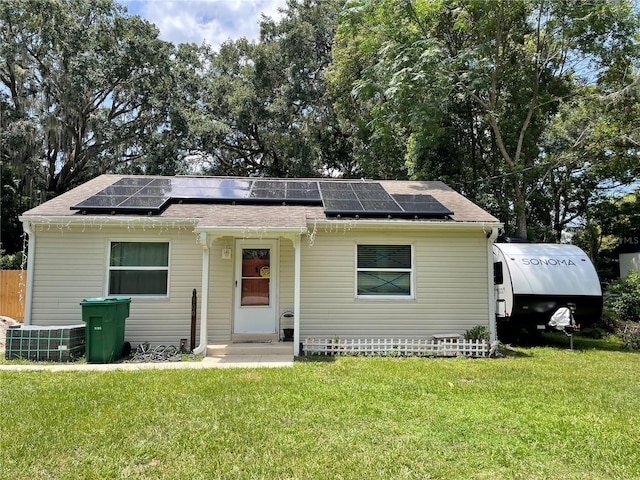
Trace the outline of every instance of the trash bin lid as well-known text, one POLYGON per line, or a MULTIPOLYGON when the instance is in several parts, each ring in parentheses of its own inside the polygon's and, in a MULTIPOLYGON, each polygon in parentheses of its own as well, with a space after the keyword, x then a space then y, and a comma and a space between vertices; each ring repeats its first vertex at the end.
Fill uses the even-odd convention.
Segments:
POLYGON ((107 297, 91 297, 83 299, 80 303, 80 305, 88 304, 105 303, 131 303, 131 297, 115 296, 109 296, 107 297))

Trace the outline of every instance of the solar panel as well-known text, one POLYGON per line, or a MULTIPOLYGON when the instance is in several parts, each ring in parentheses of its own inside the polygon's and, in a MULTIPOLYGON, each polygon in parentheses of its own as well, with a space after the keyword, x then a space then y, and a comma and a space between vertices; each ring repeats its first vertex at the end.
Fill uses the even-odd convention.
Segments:
POLYGON ((318 181, 287 181, 287 190, 306 190, 316 192, 319 194, 318 185, 318 181))
POLYGON ((164 187, 152 186, 145 186, 137 191, 134 196, 151 197, 170 197, 171 191, 171 186, 164 187))
POLYGON ((170 196, 173 199, 187 200, 192 199, 206 199, 215 198, 215 193, 214 193, 217 189, 208 188, 204 187, 180 187, 171 189, 170 196))
POLYGON ((409 215, 416 215, 421 217, 442 218, 448 216, 453 215, 453 212, 440 203, 440 202, 430 195, 402 195, 398 194, 391 197, 400 205, 405 213, 409 215))
POLYGON ((350 185, 354 192, 360 200, 366 199, 383 200, 389 198, 389 195, 379 183, 352 183, 348 185, 350 185))
POLYGON ((169 199, 165 197, 122 196, 95 195, 71 207, 72 209, 85 210, 108 211, 159 211, 169 199))
POLYGON ((173 183, 172 179, 168 179, 162 178, 164 179, 157 179, 151 180, 153 181, 148 184, 149 186, 160 187, 171 187, 173 183))
POLYGON ((148 210, 160 210, 169 199, 165 197, 154 197, 136 196, 132 196, 127 199, 121 203, 118 207, 119 209, 148 210))
POLYGON ((320 195, 317 187, 315 190, 309 189, 301 190, 303 189, 291 189, 287 190, 287 201, 291 202, 312 203, 317 204, 321 203, 320 195))
POLYGON ((83 209, 87 208, 92 209, 111 209, 118 206, 121 203, 131 197, 127 196, 109 196, 95 195, 77 204, 70 208, 75 209, 83 209))
POLYGON ((402 211, 399 206, 384 189, 381 184, 368 182, 327 182, 320 184, 325 213, 331 216, 344 216, 375 217, 392 215, 402 211))
POLYGON ((277 200, 284 201, 286 198, 286 186, 285 182, 268 181, 257 180, 254 183, 250 193, 250 198, 269 200, 277 200))
POLYGON ((134 194, 140 190, 141 186, 129 186, 115 185, 115 184, 111 186, 104 189, 98 193, 98 195, 113 196, 130 196, 134 194))
POLYGON ((143 186, 147 185, 153 181, 153 178, 139 177, 126 177, 128 178, 123 178, 117 181, 112 185, 116 186, 143 186))
POLYGON ((361 204, 358 200, 343 200, 323 199, 324 210, 326 214, 336 216, 336 215, 351 216, 365 212, 364 211, 361 204))
POLYGON ((364 210, 368 212, 379 212, 385 215, 394 214, 397 212, 402 212, 401 207, 394 201, 389 196, 389 200, 365 200, 367 199, 360 200, 364 210))
POLYGON ((311 181, 306 182, 296 181, 273 181, 255 180, 250 196, 252 199, 261 200, 267 202, 304 203, 317 204, 321 200, 317 182, 311 181))

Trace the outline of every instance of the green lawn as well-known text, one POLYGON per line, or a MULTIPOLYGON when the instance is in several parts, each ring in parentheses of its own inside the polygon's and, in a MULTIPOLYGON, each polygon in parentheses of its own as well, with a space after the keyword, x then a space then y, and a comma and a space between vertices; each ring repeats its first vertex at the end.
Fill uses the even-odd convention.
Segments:
POLYGON ((564 346, 515 349, 501 359, 345 358, 296 362, 293 368, 88 372, 0 372, 0 479, 58 479, 165 478, 188 479, 240 478, 467 479, 473 478, 536 479, 640 479, 640 354, 618 351, 612 343, 576 341, 578 349, 570 352, 564 346))

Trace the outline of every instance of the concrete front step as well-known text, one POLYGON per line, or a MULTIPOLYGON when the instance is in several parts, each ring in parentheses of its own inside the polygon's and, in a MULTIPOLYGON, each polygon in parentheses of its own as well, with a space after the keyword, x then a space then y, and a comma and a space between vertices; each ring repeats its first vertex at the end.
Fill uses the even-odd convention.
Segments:
POLYGON ((293 355, 293 342, 282 342, 260 343, 257 341, 247 341, 237 340, 234 342, 207 345, 207 356, 232 355, 293 355))

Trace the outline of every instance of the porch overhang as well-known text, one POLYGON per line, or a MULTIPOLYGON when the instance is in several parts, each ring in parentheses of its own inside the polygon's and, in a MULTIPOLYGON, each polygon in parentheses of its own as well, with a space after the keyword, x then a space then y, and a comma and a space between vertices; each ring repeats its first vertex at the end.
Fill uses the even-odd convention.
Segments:
POLYGON ((289 240, 293 243, 294 251, 294 356, 300 355, 299 341, 300 323, 300 254, 301 236, 308 233, 307 225, 308 207, 296 206, 210 205, 207 212, 195 226, 194 231, 198 236, 198 241, 203 248, 202 275, 202 288, 200 334, 200 344, 194 352, 206 355, 208 332, 208 283, 210 263, 209 258, 209 250, 214 240, 223 237, 232 237, 246 239, 284 238, 289 240))

